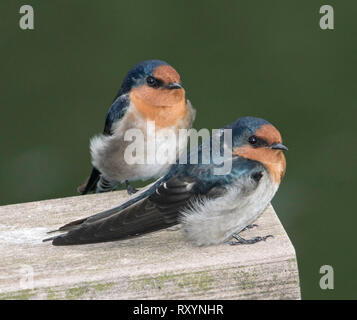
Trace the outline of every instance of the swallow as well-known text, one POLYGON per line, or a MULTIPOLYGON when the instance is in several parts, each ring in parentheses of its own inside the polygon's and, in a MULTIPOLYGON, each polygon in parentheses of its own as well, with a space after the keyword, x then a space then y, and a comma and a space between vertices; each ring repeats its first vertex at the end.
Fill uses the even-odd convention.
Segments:
MULTIPOLYGON (((288 149, 282 142, 281 134, 273 125, 264 119, 252 117, 243 117, 233 123, 222 128, 231 130, 232 140, 230 145, 222 143, 223 147, 228 149, 228 156, 225 161, 231 161, 230 171, 219 175, 215 174, 216 163, 212 150, 210 154, 210 161, 184 164, 178 162, 172 165, 167 174, 126 202, 116 207, 86 218, 74 221, 65 225, 56 231, 64 231, 68 232, 45 240, 52 240, 52 245, 68 245, 85 244, 126 239, 173 226, 180 223, 187 239, 197 246, 220 244, 226 242, 232 244, 252 244, 266 239, 271 235, 246 239, 242 238, 239 233, 250 226, 258 218, 270 202, 277 191, 286 169, 286 161, 283 151, 288 149)), ((202 159, 203 148, 201 143, 196 150, 190 150, 199 154, 198 159, 202 159)), ((219 133, 221 141, 224 133, 219 133)), ((213 134, 210 138, 212 143, 213 134)))
MULTIPOLYGON (((174 162, 167 161, 166 163, 158 162, 151 163, 129 164, 124 157, 124 151, 131 142, 125 140, 125 133, 130 129, 139 129, 143 134, 143 142, 151 138, 147 136, 148 121, 152 121, 155 125, 155 150, 162 148, 176 148, 173 154, 177 157, 186 145, 184 141, 180 143, 182 147, 172 146, 165 137, 168 129, 176 135, 180 129, 191 129, 195 116, 195 111, 186 96, 180 77, 176 70, 166 62, 159 60, 148 60, 135 65, 127 74, 106 116, 103 134, 92 138, 90 142, 90 147, 93 169, 87 181, 77 189, 79 193, 86 194, 92 191, 97 192, 103 192, 115 190, 120 185, 124 183, 129 194, 137 192, 130 184, 131 181, 146 180, 163 176, 174 162)), ((145 155, 151 152, 151 148, 147 148, 145 155)))

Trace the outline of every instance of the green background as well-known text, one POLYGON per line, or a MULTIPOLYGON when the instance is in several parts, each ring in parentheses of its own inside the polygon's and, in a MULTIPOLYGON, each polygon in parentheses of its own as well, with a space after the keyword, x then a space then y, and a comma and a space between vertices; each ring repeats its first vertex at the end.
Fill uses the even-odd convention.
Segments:
POLYGON ((287 153, 287 174, 273 202, 279 216, 297 251, 303 299, 357 298, 355 232, 357 217, 355 207, 356 187, 356 141, 357 1, 264 1, 84 1, 4 1, 0 1, 0 44, 1 48, 0 89, 0 182, 0 205, 75 195, 77 187, 90 172, 89 138, 103 130, 104 117, 127 71, 135 64, 143 60, 155 58, 168 61, 180 72, 189 99, 197 110, 196 128, 219 128, 241 116, 252 115, 266 118, 279 128, 289 149, 287 153), (31 4, 35 12, 35 31, 24 31, 19 28, 19 9, 22 4, 31 4), (320 30, 319 25, 319 7, 324 4, 333 5, 335 12, 335 30, 320 30), (335 274, 335 290, 321 290, 319 286, 319 268, 325 264, 333 266, 335 274))

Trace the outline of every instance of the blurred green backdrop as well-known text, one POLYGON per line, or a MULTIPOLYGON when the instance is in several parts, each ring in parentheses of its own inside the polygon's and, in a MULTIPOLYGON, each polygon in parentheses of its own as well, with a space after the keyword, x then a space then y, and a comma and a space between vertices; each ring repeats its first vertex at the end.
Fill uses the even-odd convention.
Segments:
POLYGON ((297 1, 184 1, 24 1, 2 0, 0 4, 0 43, 1 47, 0 90, 0 146, 0 205, 75 195, 77 186, 87 177, 90 167, 88 139, 103 130, 105 114, 127 71, 138 61, 155 58, 166 60, 179 71, 189 98, 198 111, 195 128, 218 128, 240 116, 252 115, 266 118, 279 128, 289 149, 287 156, 287 175, 273 203, 297 251, 303 299, 357 298, 355 231, 357 217, 354 205, 356 173, 356 153, 353 149, 356 143, 357 59, 357 1, 349 1, 297 1), (24 4, 32 5, 35 12, 35 30, 22 31, 19 27, 19 7, 24 4), (320 30, 319 25, 319 7, 324 4, 333 5, 335 12, 335 30, 320 30), (335 273, 335 290, 324 290, 319 287, 320 267, 326 264, 333 266, 335 273))

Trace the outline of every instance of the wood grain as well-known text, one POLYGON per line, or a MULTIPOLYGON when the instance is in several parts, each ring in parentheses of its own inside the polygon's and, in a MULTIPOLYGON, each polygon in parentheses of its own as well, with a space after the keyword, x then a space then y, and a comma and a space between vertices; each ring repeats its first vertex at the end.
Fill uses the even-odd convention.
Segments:
POLYGON ((81 218, 118 205, 128 198, 125 192, 118 191, 109 193, 81 196, 4 206, 0 207, 0 299, 300 299, 300 288, 295 251, 271 205, 256 222, 258 227, 245 231, 242 236, 248 238, 270 234, 274 237, 253 245, 194 247, 185 240, 181 231, 164 230, 133 239, 116 242, 64 247, 56 247, 41 240, 49 236, 45 233, 73 220, 81 218))

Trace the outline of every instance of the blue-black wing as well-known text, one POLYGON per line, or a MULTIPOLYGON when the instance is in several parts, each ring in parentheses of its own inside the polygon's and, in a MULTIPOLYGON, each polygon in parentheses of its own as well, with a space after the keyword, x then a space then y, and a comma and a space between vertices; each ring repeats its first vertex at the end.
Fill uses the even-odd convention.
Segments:
MULTIPOLYGON (((105 135, 112 135, 112 125, 118 121, 123 118, 128 108, 130 103, 128 95, 124 94, 116 97, 108 112, 106 117, 104 130, 103 133, 105 135)), ((95 190, 97 184, 100 178, 100 171, 95 168, 93 168, 90 176, 86 182, 82 185, 78 187, 78 192, 83 195, 95 190)))
POLYGON ((126 94, 119 96, 115 99, 108 112, 106 117, 104 131, 103 133, 106 135, 111 135, 112 133, 112 125, 118 121, 118 120, 122 119, 126 112, 129 106, 130 102, 129 96, 126 94))

